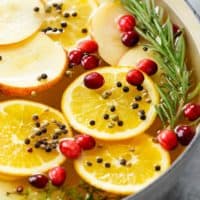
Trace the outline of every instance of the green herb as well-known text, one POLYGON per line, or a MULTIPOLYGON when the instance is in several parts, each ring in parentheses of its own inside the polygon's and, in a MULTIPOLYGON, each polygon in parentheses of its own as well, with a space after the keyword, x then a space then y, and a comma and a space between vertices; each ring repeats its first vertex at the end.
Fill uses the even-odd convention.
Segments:
MULTIPOLYGON (((157 53, 156 59, 163 72, 163 76, 161 82, 158 86, 158 90, 161 98, 160 104, 156 106, 156 110, 165 127, 166 126, 170 126, 172 128, 175 126, 180 117, 182 113, 182 109, 185 104, 188 100, 188 92, 190 88, 190 71, 188 71, 185 62, 185 50, 186 52, 185 42, 183 34, 183 30, 179 30, 178 34, 174 34, 173 30, 173 26, 169 16, 164 23, 164 11, 162 7, 156 6, 154 0, 121 0, 124 7, 137 18, 138 23, 136 27, 136 31, 145 39, 151 44, 145 45, 150 48, 157 53)), ((196 93, 192 93, 192 97, 198 93, 200 89, 198 87, 196 93)))
POLYGON ((31 187, 26 188, 23 193, 12 192, 8 192, 7 195, 16 195, 17 199, 24 200, 36 200, 34 199, 41 200, 120 200, 123 196, 110 194, 93 187, 85 182, 81 181, 80 183, 74 186, 69 187, 65 186, 61 187, 55 187, 51 184, 47 184, 49 185, 43 190, 38 190, 31 187))

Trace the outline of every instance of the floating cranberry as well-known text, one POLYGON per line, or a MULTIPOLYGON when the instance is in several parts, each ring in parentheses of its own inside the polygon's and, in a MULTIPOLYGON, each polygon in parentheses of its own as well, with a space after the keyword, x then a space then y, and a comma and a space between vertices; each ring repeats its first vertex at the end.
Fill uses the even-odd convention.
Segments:
POLYGON ((79 157, 81 153, 81 148, 74 140, 64 139, 66 140, 62 140, 59 145, 59 148, 62 154, 68 158, 71 159, 75 159, 79 157))
POLYGON ((157 138, 159 142, 163 148, 169 151, 174 149, 176 148, 178 144, 178 140, 176 134, 173 130, 163 130, 161 131, 160 131, 158 136, 157 138))
POLYGON ((124 45, 128 47, 132 47, 136 45, 138 43, 139 39, 139 34, 135 31, 128 31, 130 32, 126 32, 122 34, 121 40, 124 45))
POLYGON ((96 144, 96 143, 95 139, 91 136, 87 135, 78 135, 76 138, 76 142, 80 145, 83 150, 89 150, 94 148, 96 144))
POLYGON ((125 15, 121 17, 120 17, 118 21, 118 24, 120 31, 125 32, 132 31, 134 28, 136 24, 136 20, 134 16, 132 15, 125 15))
POLYGON ((185 146, 186 146, 190 143, 193 138, 195 134, 195 132, 193 128, 189 126, 185 125, 179 125, 181 126, 177 126, 175 129, 175 130, 178 140, 180 143, 181 144, 185 146))
POLYGON ((69 63, 73 65, 79 65, 81 62, 82 56, 83 58, 83 52, 79 49, 74 50, 70 51, 68 56, 69 58, 69 63))
POLYGON ((92 55, 86 55, 82 58, 81 63, 81 65, 85 68, 83 69, 89 70, 93 69, 99 66, 99 60, 96 56, 92 55))
POLYGON ((180 31, 180 29, 178 25, 174 24, 173 25, 173 33, 176 34, 180 31))
POLYGON ((103 86, 104 82, 105 82, 104 77, 100 74, 96 72, 92 72, 88 74, 87 74, 84 79, 84 84, 87 88, 92 89, 97 89, 103 86))
POLYGON ((142 84, 144 80, 144 75, 139 70, 135 69, 131 70, 127 73, 126 79, 129 84, 136 86, 138 86, 142 84))
POLYGON ((81 41, 78 45, 78 48, 81 49, 82 52, 87 53, 93 53, 97 52, 98 48, 98 43, 97 45, 96 41, 92 40, 83 40, 85 41, 81 41))
POLYGON ((34 187, 38 188, 39 189, 45 188, 49 180, 47 179, 49 178, 42 174, 35 174, 37 175, 30 176, 28 179, 29 183, 34 187))
POLYGON ((189 103, 185 105, 184 108, 184 114, 187 119, 188 117, 188 120, 193 121, 199 118, 200 116, 200 105, 198 104, 193 103, 189 103))
POLYGON ((53 185, 58 187, 64 184, 66 177, 66 170, 62 167, 58 166, 60 167, 55 167, 50 170, 48 174, 50 180, 53 185))
POLYGON ((155 74, 157 72, 158 68, 157 64, 152 60, 150 59, 144 59, 142 60, 137 64, 138 68, 144 72, 148 75, 150 76, 155 74))

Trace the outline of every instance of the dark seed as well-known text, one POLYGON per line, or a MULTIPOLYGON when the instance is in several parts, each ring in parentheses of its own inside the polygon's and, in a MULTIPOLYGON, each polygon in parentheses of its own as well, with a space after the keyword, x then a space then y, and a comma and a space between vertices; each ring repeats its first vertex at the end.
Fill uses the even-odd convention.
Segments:
POLYGON ((39 119, 39 116, 36 114, 35 113, 32 117, 33 120, 35 121, 39 119))
POLYGON ((39 143, 41 142, 36 142, 34 146, 35 148, 39 148, 41 144, 39 143))
POLYGON ((140 118, 141 120, 145 120, 146 118, 146 116, 145 115, 141 115, 140 118))
POLYGON ((34 10, 35 12, 39 12, 40 8, 39 7, 35 7, 34 10))
POLYGON ((84 28, 80 31, 83 33, 87 33, 89 31, 85 28, 84 28))
POLYGON ((31 147, 27 149, 27 152, 32 153, 33 151, 33 149, 31 147))
POLYGON ((123 121, 118 121, 118 126, 123 126, 123 121))
POLYGON ((104 167, 105 165, 105 168, 110 168, 111 166, 111 164, 109 163, 105 163, 104 167))
POLYGON ((58 4, 56 3, 51 4, 54 6, 52 7, 56 7, 54 8, 58 7, 58 4))
POLYGON ((103 159, 99 157, 96 159, 97 164, 98 163, 102 163, 103 161, 103 159))
POLYGON ((140 115, 145 115, 145 111, 143 110, 139 110, 138 113, 140 115))
POLYGON ((111 106, 110 110, 111 112, 115 112, 116 109, 115 106, 111 106))
POLYGON ((142 91, 143 90, 143 86, 142 85, 138 85, 137 88, 138 91, 142 91))
POLYGON ((39 128, 40 127, 40 123, 38 121, 37 123, 36 121, 35 126, 39 128))
POLYGON ((2 56, 0 56, 0 62, 2 60, 2 56))
POLYGON ((142 99, 142 97, 140 96, 136 96, 135 99, 137 101, 141 101, 142 99))
POLYGON ((155 171, 160 171, 161 170, 161 166, 157 165, 155 167, 155 171))
POLYGON ((24 189, 23 186, 17 186, 16 191, 18 193, 22 193, 24 189))
POLYGON ((122 83, 121 82, 117 82, 116 85, 118 87, 122 87, 122 83))
POLYGON ((148 51, 148 47, 144 46, 143 49, 144 51, 148 51))
POLYGON ((49 146, 46 146, 45 151, 47 152, 51 152, 52 150, 53 149, 49 146))
POLYGON ((30 139, 28 138, 27 137, 24 141, 25 144, 28 145, 30 144, 30 139))
POLYGON ((52 137, 52 139, 58 139, 58 135, 56 134, 55 133, 52 137))
POLYGON ((92 163, 91 162, 87 162, 87 166, 92 166, 92 163))
POLYGON ((123 92, 125 92, 125 93, 129 92, 129 87, 125 86, 124 88, 123 86, 123 92))
POLYGON ((66 125, 62 124, 60 124, 58 125, 61 130, 65 130, 66 129, 66 125))
POLYGON ((73 12, 71 15, 74 17, 75 17, 79 14, 77 12, 73 12))
POLYGON ((109 118, 109 115, 108 114, 104 114, 103 118, 106 120, 110 119, 109 118))
POLYGON ((42 128, 41 131, 42 133, 46 133, 47 132, 47 128, 42 128))
POLYGON ((121 159, 120 161, 120 165, 125 166, 126 166, 127 161, 125 159, 121 159))
POLYGON ((136 109, 139 108, 139 104, 135 103, 132 104, 132 109, 136 109))
POLYGON ((40 131, 38 131, 34 134, 37 136, 41 136, 42 134, 42 132, 40 131))
POLYGON ((65 13, 62 15, 66 18, 70 17, 70 14, 66 12, 67 13, 65 13))
POLYGON ((92 120, 89 122, 91 126, 94 126, 95 125, 95 121, 93 120, 92 120))
POLYGON ((66 28, 67 27, 67 23, 65 22, 61 22, 61 26, 62 28, 66 28))
POLYGON ((52 30, 53 32, 57 32, 59 30, 57 28, 53 28, 52 30))
POLYGON ((61 28, 57 30, 61 33, 63 32, 63 29, 61 28))

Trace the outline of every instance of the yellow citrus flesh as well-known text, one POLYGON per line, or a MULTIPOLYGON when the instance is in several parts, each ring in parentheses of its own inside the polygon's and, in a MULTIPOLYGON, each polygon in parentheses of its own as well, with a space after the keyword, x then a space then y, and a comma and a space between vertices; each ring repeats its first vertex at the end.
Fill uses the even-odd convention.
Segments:
POLYGON ((123 141, 117 142, 97 142, 95 149, 89 151, 85 151, 81 157, 81 158, 75 161, 75 168, 78 174, 86 181, 90 184, 98 188, 106 191, 115 193, 120 194, 130 194, 135 193, 141 190, 148 185, 167 170, 170 165, 170 158, 168 153, 158 144, 153 143, 151 137, 145 133, 130 140, 123 141), (102 162, 98 162, 96 161, 102 158, 102 162))
MULTIPOLYGON (((63 28, 63 32, 62 33, 49 31, 47 33, 52 39, 61 43, 65 49, 69 49, 69 48, 74 46, 77 41, 87 36, 88 36, 89 20, 90 16, 97 5, 95 1, 93 0, 73 0, 73 4, 72 2, 67 0, 63 0, 62 3, 63 4, 61 13, 60 13, 54 8, 51 9, 51 12, 47 13, 45 21, 42 27, 42 29, 44 29, 48 27, 60 29, 61 27, 62 29, 61 25, 62 21, 67 23, 67 27, 63 28), (68 13, 70 16, 66 18, 63 14, 68 13), (78 16, 73 16, 74 13, 78 14, 76 15, 78 16), (82 30, 87 29, 86 33, 82 30)), ((49 0, 45 0, 47 8, 51 5, 54 1, 49 0)))
POLYGON ((67 130, 68 130, 67 134, 61 133, 60 138, 64 137, 71 136, 71 132, 64 118, 61 113, 54 109, 44 105, 38 103, 34 103, 29 101, 17 100, 13 100, 0 103, 0 119, 1 123, 0 140, 1 147, 0 156, 0 177, 4 177, 11 180, 11 175, 14 180, 18 177, 30 175, 35 173, 39 173, 44 172, 48 170, 54 166, 58 165, 64 162, 65 158, 55 149, 50 152, 46 152, 45 149, 39 148, 35 148, 34 146, 36 142, 45 138, 46 138, 48 143, 52 142, 52 137, 55 132, 59 129, 57 124, 60 123, 65 124, 67 130), (38 121, 43 128, 46 127, 47 132, 40 135, 35 134, 42 128, 36 128, 35 122, 32 118, 36 115, 39 117, 38 121), (25 138, 30 138, 31 143, 27 145, 25 142, 25 138), (31 147, 33 151, 31 153, 27 151, 31 147), (57 125, 55 122, 56 119, 57 125))
POLYGON ((159 96, 152 80, 146 76, 142 85, 144 89, 142 91, 138 91, 136 87, 129 85, 126 80, 126 74, 132 68, 122 67, 124 68, 114 67, 107 67, 95 70, 104 76, 105 84, 99 90, 92 90, 85 87, 83 81, 87 73, 80 76, 66 89, 62 99, 62 109, 64 113, 73 127, 80 132, 89 134, 97 138, 105 140, 117 140, 129 138, 134 136, 140 134, 150 127, 156 117, 156 114, 154 106, 159 102, 159 96), (145 112, 146 119, 142 120, 140 117, 141 110, 145 112), (139 107, 136 109, 132 109, 132 104, 137 103, 139 107), (108 92, 112 93, 109 97, 105 99, 104 96, 108 92), (122 87, 117 87, 116 83, 120 81, 122 83, 122 87), (123 89, 124 87, 128 87, 129 91, 124 93, 123 89), (105 113, 109 115, 109 119, 105 120, 104 117, 105 113), (134 100, 139 96, 143 98, 140 101, 134 100), (118 125, 119 121, 123 121, 123 126, 118 125), (116 111, 112 112, 111 109, 114 105, 116 111), (92 120, 96 122, 93 126, 90 123, 92 120))

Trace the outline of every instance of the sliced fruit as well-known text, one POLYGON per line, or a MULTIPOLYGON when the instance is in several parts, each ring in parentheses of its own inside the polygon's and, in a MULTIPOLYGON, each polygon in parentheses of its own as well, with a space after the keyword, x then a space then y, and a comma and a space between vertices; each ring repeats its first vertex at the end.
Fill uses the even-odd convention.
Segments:
POLYGON ((105 142, 99 141, 95 149, 89 151, 85 151, 79 159, 74 162, 76 171, 85 181, 94 186, 100 189, 110 192, 120 194, 128 194, 135 193, 141 190, 152 182, 168 169, 170 165, 170 158, 168 153, 158 144, 153 143, 151 137, 145 134, 143 134, 130 140, 123 141, 117 142, 105 142))
POLYGON ((22 2, 21 0, 11 0, 7 1, 3 0, 4 1, 0 1, 0 20, 1 18, 0 27, 0 45, 2 45, 16 43, 25 39, 29 37, 39 29, 43 21, 44 17, 44 7, 41 1, 39 0, 30 0, 22 2))
POLYGON ((22 96, 31 94, 32 91, 42 91, 50 87, 59 81, 63 74, 64 74, 67 60, 65 52, 61 46, 54 42, 48 37, 44 33, 39 33, 30 39, 18 44, 8 46, 4 46, 0 47, 0 52, 1 58, 0 65, 0 91, 8 95, 17 95, 22 96))
MULTIPOLYGON (((138 63, 142 60, 147 58, 152 60, 156 62, 155 55, 156 57, 156 53, 149 49, 147 49, 142 45, 137 45, 127 52, 122 56, 118 63, 118 66, 137 66, 138 63)), ((152 76, 153 80, 156 82, 160 82, 161 78, 162 71, 159 67, 158 70, 155 75, 152 76)))
POLYGON ((88 36, 88 32, 89 20, 90 16, 93 11, 97 6, 96 2, 93 0, 73 0, 73 5, 70 1, 66 0, 60 1, 61 4, 62 2, 62 6, 61 10, 57 9, 55 9, 57 8, 52 6, 55 2, 59 4, 59 2, 54 0, 45 0, 46 4, 47 10, 49 9, 49 11, 47 12, 45 21, 42 27, 43 30, 54 40, 60 42, 65 49, 68 49, 76 44, 77 41, 87 36, 88 36), (53 28, 51 30, 45 31, 49 27, 53 28))
POLYGON ((64 162, 65 158, 60 153, 55 150, 56 144, 57 144, 53 137, 56 133, 57 129, 61 131, 60 132, 58 139, 61 138, 71 136, 71 131, 69 127, 62 114, 56 110, 42 104, 36 103, 30 101, 16 100, 8 101, 0 103, 0 114, 1 128, 0 135, 1 139, 0 142, 2 148, 0 154, 0 177, 7 176, 13 177, 13 179, 20 178, 20 177, 48 171, 52 166, 56 166, 64 162), (60 124, 65 125, 65 129, 61 129, 60 124))
POLYGON ((131 68, 126 67, 122 68, 118 67, 105 67, 95 71, 103 76, 105 81, 102 87, 96 90, 87 88, 84 84, 84 80, 87 75, 91 73, 91 71, 80 76, 66 89, 62 99, 62 109, 72 126, 81 133, 85 133, 100 139, 109 140, 117 140, 129 138, 142 133, 144 131, 150 127, 156 117, 156 113, 154 107, 159 101, 159 97, 154 84, 150 78, 144 75, 145 79, 142 86, 130 86, 126 80, 126 75, 131 68))
POLYGON ((118 25, 117 20, 123 15, 124 15, 128 14, 126 10, 124 10, 120 3, 108 2, 103 4, 96 10, 91 19, 91 34, 98 44, 99 46, 99 53, 102 58, 109 64, 112 65, 116 65, 119 61, 122 56, 129 48, 123 45, 121 41, 121 34, 118 28, 118 25))

